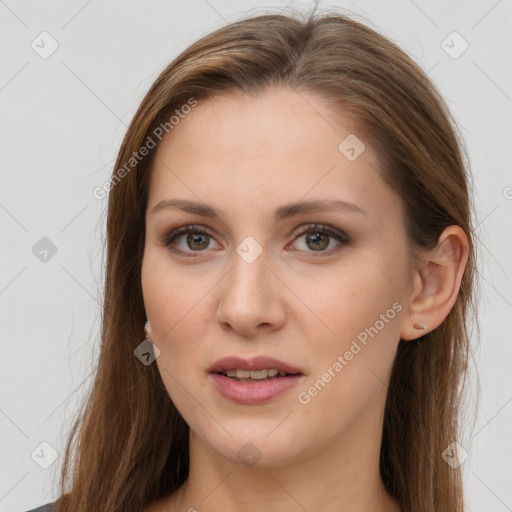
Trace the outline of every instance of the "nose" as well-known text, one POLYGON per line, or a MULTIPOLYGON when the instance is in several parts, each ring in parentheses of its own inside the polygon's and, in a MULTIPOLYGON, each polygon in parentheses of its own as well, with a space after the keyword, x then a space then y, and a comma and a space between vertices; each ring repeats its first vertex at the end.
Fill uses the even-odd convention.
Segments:
POLYGON ((222 281, 220 288, 220 296, 217 309, 217 320, 223 329, 232 330, 246 337, 256 337, 263 332, 268 333, 282 327, 286 320, 285 292, 283 282, 275 276, 276 271, 271 268, 265 250, 254 261, 249 262, 239 255, 235 254, 232 268, 222 281))

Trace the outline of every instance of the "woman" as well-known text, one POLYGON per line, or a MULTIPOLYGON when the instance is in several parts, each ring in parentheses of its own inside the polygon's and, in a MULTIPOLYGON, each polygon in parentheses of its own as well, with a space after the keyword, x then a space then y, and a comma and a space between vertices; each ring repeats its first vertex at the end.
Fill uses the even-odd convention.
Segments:
POLYGON ((459 403, 469 354, 468 318, 473 299, 475 254, 469 182, 454 121, 440 96, 423 71, 393 43, 364 25, 334 12, 306 16, 265 15, 247 18, 213 32, 188 48, 163 71, 143 100, 125 136, 109 186, 108 251, 101 351, 93 389, 68 441, 61 482, 61 498, 47 508, 58 512, 211 510, 240 511, 336 510, 392 512, 463 511, 461 467, 457 452, 459 403))

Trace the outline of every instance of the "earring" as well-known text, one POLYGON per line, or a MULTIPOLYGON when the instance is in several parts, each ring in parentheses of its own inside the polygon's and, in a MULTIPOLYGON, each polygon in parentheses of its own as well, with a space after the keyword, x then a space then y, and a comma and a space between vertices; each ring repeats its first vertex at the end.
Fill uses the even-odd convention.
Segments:
POLYGON ((426 327, 422 325, 417 323, 416 321, 413 326, 415 329, 420 330, 424 330, 425 328, 426 327))
POLYGON ((148 319, 145 323, 144 327, 144 331, 145 333, 146 339, 148 339, 150 332, 150 323, 148 319))

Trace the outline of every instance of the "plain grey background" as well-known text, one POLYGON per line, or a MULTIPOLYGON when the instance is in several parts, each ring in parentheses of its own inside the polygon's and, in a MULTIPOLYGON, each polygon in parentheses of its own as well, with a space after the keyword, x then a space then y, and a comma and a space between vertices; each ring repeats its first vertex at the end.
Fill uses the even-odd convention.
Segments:
MULTIPOLYGON (((89 368, 97 353, 102 285, 102 249, 106 200, 95 199, 92 190, 108 181, 122 137, 145 92, 167 64, 197 38, 251 11, 255 14, 296 8, 310 10, 311 2, 237 2, 233 0, 149 1, 30 1, 0 0, 0 118, 2 186, 0 190, 1 252, 0 294, 2 345, 0 369, 0 512, 24 510, 57 498, 52 479, 57 475, 70 422, 90 381, 89 368)), ((499 512, 512 509, 512 346, 508 319, 512 317, 511 248, 512 189, 511 142, 512 122, 511 1, 399 1, 320 2, 320 11, 339 5, 364 19, 407 51, 434 80, 455 116, 465 138, 474 182, 480 257, 478 275, 481 282, 480 337, 475 331, 471 383, 475 395, 479 373, 481 393, 478 414, 473 427, 474 399, 468 406, 467 458, 463 464, 468 511, 499 512)))

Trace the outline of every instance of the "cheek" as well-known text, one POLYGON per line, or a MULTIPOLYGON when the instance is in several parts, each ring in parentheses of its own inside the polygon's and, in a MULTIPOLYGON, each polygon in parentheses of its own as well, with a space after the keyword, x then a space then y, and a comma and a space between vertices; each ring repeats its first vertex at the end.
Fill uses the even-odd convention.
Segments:
MULTIPOLYGON (((402 291, 405 287, 405 277, 400 269, 405 267, 396 253, 387 258, 370 251, 365 254, 358 253, 357 262, 331 273, 330 282, 325 281, 322 291, 315 285, 308 295, 318 316, 329 329, 322 329, 328 336, 318 335, 315 345, 323 349, 314 355, 315 369, 309 385, 320 379, 317 405, 329 411, 329 403, 335 403, 348 408, 358 408, 358 404, 367 404, 380 389, 389 376, 399 340, 401 313, 404 309, 402 291)), ((335 419, 339 410, 327 412, 335 419)))
POLYGON ((199 290, 194 290, 195 281, 183 276, 159 250, 151 249, 145 253, 141 271, 141 280, 144 303, 147 316, 151 322, 151 339, 158 346, 160 353, 155 362, 157 366, 163 382, 169 396, 180 412, 190 407, 190 397, 185 390, 191 388, 192 368, 195 355, 197 341, 200 337, 197 331, 197 324, 192 320, 197 316, 199 305, 194 295, 199 294, 199 290))
POLYGON ((303 392, 302 399, 311 401, 303 406, 305 411, 319 410, 319 414, 307 415, 303 420, 310 423, 310 429, 317 428, 317 416, 322 418, 322 423, 329 432, 334 435, 374 408, 372 404, 379 404, 385 391, 399 340, 399 319, 402 306, 396 300, 397 292, 389 288, 393 283, 383 277, 383 269, 376 264, 371 271, 361 272, 357 271, 333 281, 329 292, 320 297, 315 297, 317 305, 322 304, 317 310, 319 315, 334 333, 326 337, 318 336, 315 343, 318 348, 312 354, 315 368, 307 382, 298 390, 303 392))
POLYGON ((203 313, 207 302, 206 294, 213 284, 207 274, 203 278, 197 275, 192 266, 184 269, 172 263, 169 256, 166 256, 164 251, 158 250, 149 250, 145 256, 142 266, 142 290, 147 315, 151 322, 153 335, 156 342, 162 344, 164 350, 170 345, 175 344, 177 349, 183 344, 177 341, 186 337, 188 341, 197 339, 202 323, 201 317, 207 318, 203 313))
MULTIPOLYGON (((331 271, 325 279, 316 280, 305 295, 309 304, 313 305, 312 309, 323 322, 325 327, 324 332, 330 332, 333 339, 348 340, 356 337, 361 331, 373 325, 385 314, 385 320, 394 319, 397 315, 397 307, 393 308, 395 302, 403 300, 404 280, 397 268, 401 266, 372 256, 368 258, 359 257, 356 263, 331 271)), ((387 327, 392 322, 386 322, 387 327)))
POLYGON ((207 292, 214 286, 213 277, 207 275, 199 276, 197 266, 179 267, 171 262, 170 258, 162 251, 153 249, 147 252, 143 261, 141 276, 144 301, 147 315, 151 322, 152 339, 159 349, 160 354, 156 361, 164 384, 175 405, 180 409, 190 407, 190 397, 185 390, 197 389, 199 385, 204 385, 203 364, 205 347, 202 343, 212 319, 210 297, 207 292))

